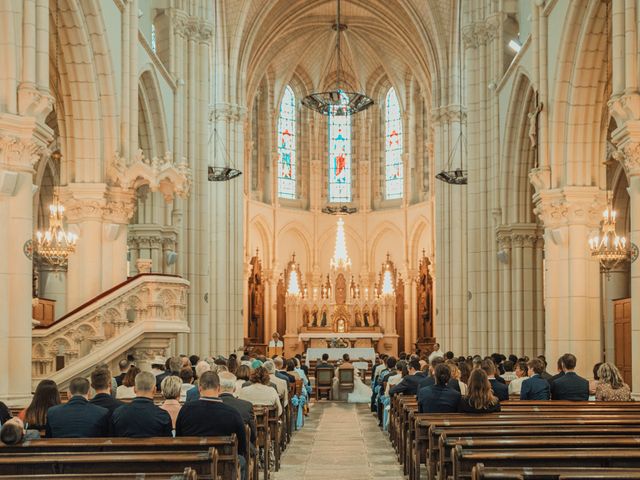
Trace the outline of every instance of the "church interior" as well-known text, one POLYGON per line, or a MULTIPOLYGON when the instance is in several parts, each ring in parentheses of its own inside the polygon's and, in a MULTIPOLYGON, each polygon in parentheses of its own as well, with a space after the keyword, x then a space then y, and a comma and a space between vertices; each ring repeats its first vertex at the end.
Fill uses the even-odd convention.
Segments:
POLYGON ((0 0, 0 322, 0 403, 12 417, 29 415, 43 385, 54 384, 59 405, 99 392, 92 383, 99 369, 120 382, 134 369, 125 403, 143 397, 144 372, 153 372, 158 382, 148 399, 166 402, 163 376, 182 379, 181 407, 189 385, 204 399, 232 377, 239 383, 232 396, 253 403, 252 450, 228 464, 243 442, 207 444, 208 461, 178 459, 157 471, 130 452, 195 449, 172 418, 174 443, 114 443, 132 455, 118 464, 112 455, 47 471, 33 455, 80 455, 92 449, 67 452, 43 422, 34 450, 12 450, 0 433, 0 478, 38 478, 30 475, 148 474, 148 478, 201 478, 324 479, 327 462, 347 451, 337 478, 361 479, 482 478, 586 478, 600 470, 604 478, 639 478, 640 454, 631 447, 639 426, 640 364, 640 309, 632 306, 640 292, 640 0, 0 0), (482 398, 501 400, 502 414, 483 410, 488 420, 504 417, 504 435, 492 436, 458 409, 455 417, 429 404, 421 373, 439 387, 443 363, 464 404, 478 410, 482 398), (559 393, 558 375, 590 380, 588 397, 582 405, 559 393), (269 370, 282 412, 257 410, 261 372, 269 370), (514 444, 515 458, 499 460, 489 453, 508 450, 508 435, 529 440, 514 444), (526 396, 538 376, 547 382, 548 398, 526 396), (461 428, 438 440, 440 423, 455 418, 461 428), (25 456, 23 467, 3 463, 2 454, 25 456), (572 448, 588 452, 583 457, 558 454, 572 448), (476 402, 475 391, 488 385, 491 391, 476 402), (90 390, 81 394, 80 379, 89 379, 90 390), (502 399, 494 379, 510 390, 502 399), (284 395, 275 377, 286 379, 284 395))

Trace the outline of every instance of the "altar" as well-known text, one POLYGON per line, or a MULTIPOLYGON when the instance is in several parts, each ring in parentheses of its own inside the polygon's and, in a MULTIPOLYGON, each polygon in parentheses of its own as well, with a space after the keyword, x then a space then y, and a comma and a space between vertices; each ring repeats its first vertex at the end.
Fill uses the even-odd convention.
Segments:
MULTIPOLYGON (((340 339, 339 346, 334 343, 333 347, 363 348, 396 356, 398 349, 398 336, 396 328, 397 304, 396 286, 404 286, 388 254, 376 281, 374 276, 355 276, 347 251, 343 220, 338 216, 334 255, 330 260, 329 273, 316 276, 316 281, 309 286, 303 282, 305 276, 296 262, 294 253, 285 271, 286 294, 283 305, 286 331, 284 336, 285 355, 289 357, 309 349, 326 348, 336 339, 340 339)), ((404 315, 404 302, 401 298, 398 311, 400 315, 404 315)))
POLYGON ((320 360, 325 353, 329 355, 329 361, 334 362, 341 359, 346 352, 349 356, 353 364, 358 363, 359 359, 370 361, 373 365, 375 362, 375 350, 372 348, 309 348, 306 353, 306 359, 305 363, 308 367, 311 363, 311 362, 320 360))
POLYGON ((381 333, 375 332, 358 332, 340 333, 336 335, 328 335, 324 332, 304 332, 299 334, 299 339, 303 344, 306 351, 313 349, 325 349, 336 350, 336 348, 329 348, 332 341, 338 339, 348 343, 351 349, 366 350, 370 349, 374 350, 377 348, 379 340, 385 336, 381 333))

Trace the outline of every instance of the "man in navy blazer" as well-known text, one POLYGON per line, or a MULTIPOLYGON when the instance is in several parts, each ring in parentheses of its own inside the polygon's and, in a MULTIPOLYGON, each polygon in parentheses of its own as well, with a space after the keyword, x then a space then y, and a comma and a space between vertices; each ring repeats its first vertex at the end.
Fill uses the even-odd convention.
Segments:
POLYGON ((88 402, 89 382, 86 378, 77 377, 70 381, 69 391, 72 396, 67 403, 51 407, 48 411, 45 429, 47 438, 70 438, 100 437, 108 435, 110 412, 105 408, 92 404, 88 402))
POLYGON ((408 369, 409 375, 405 376, 398 384, 390 388, 389 393, 390 397, 396 394, 417 395, 420 383, 427 379, 427 375, 420 370, 420 364, 417 359, 409 360, 408 369))
POLYGON ((509 393, 507 385, 498 381, 495 377, 496 367, 493 361, 487 358, 481 362, 481 368, 484 370, 488 377, 494 394, 500 401, 504 401, 509 400, 509 393))
POLYGON ((589 397, 589 381, 577 375, 574 371, 577 362, 576 358, 573 354, 567 353, 562 356, 562 362, 564 375, 555 379, 551 385, 551 399, 556 400, 587 401, 589 397))
POLYGON ((134 389, 136 396, 131 402, 120 407, 114 411, 111 419, 113 436, 134 438, 163 437, 172 436, 172 422, 169 413, 154 404, 155 384, 156 378, 151 372, 141 372, 136 376, 134 389))
POLYGON ((544 371, 544 363, 538 358, 533 358, 528 363, 530 377, 522 383, 520 395, 520 400, 550 400, 550 386, 548 381, 544 379, 541 375, 544 371))
POLYGON ((435 384, 424 387, 419 390, 417 397, 419 413, 453 413, 458 411, 458 406, 462 395, 457 391, 447 386, 450 379, 450 369, 446 364, 442 363, 436 367, 434 374, 435 376, 435 384))

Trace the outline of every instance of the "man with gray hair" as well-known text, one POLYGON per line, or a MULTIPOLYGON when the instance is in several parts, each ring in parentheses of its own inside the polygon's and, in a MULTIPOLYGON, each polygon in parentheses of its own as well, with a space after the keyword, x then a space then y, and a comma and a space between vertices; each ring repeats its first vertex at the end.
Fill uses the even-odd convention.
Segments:
POLYGON ((161 391, 161 386, 162 380, 169 376, 180 376, 180 371, 182 367, 182 361, 181 357, 170 357, 166 362, 166 368, 164 372, 156 376, 156 390, 161 391))
POLYGON ((112 417, 112 430, 114 436, 136 438, 172 436, 172 421, 168 412, 155 405, 153 400, 156 389, 156 378, 151 372, 141 372, 136 376, 134 389, 136 396, 131 402, 116 409, 112 417))
MULTIPOLYGON (((199 378, 206 372, 211 370, 210 364, 206 361, 200 360, 195 367, 196 377, 199 378)), ((184 401, 188 402, 198 400, 200 397, 200 395, 196 380, 193 387, 187 391, 186 400, 184 401)))
POLYGON ((275 374, 276 370, 275 365, 270 359, 263 364, 263 367, 269 372, 270 376, 270 381, 275 385, 283 405, 288 405, 288 382, 280 378, 275 374))
POLYGON ((234 395, 237 380, 236 376, 229 372, 219 372, 220 384, 220 393, 219 397, 223 402, 223 403, 236 409, 241 415, 245 424, 250 426, 251 434, 251 444, 255 444, 256 438, 256 428, 253 410, 253 406, 251 402, 237 398, 234 395))

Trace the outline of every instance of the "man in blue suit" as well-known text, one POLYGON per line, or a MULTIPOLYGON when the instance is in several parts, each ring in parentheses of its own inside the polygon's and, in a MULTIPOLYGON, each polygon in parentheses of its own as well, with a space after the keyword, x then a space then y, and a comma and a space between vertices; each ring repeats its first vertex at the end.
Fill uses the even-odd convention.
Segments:
POLYGON ((543 362, 538 358, 533 358, 528 362, 529 372, 529 378, 522 383, 520 395, 520 400, 550 400, 550 386, 548 381, 541 377, 545 367, 543 362))
POLYGON ((564 375, 554 380, 551 386, 551 399, 556 400, 587 401, 589 397, 589 381, 577 375, 574 371, 577 362, 576 358, 573 354, 567 353, 562 356, 562 362, 564 375))
POLYGON ((47 413, 47 420, 45 428, 47 438, 71 438, 102 437, 108 435, 110 411, 88 402, 89 382, 86 378, 77 377, 72 380, 68 388, 72 398, 65 404, 57 405, 50 408, 47 413))
POLYGON ((481 368, 484 370, 488 377, 494 394, 500 401, 504 401, 509 400, 509 393, 507 385, 499 382, 495 377, 496 367, 494 363, 491 359, 487 358, 481 362, 481 368))

